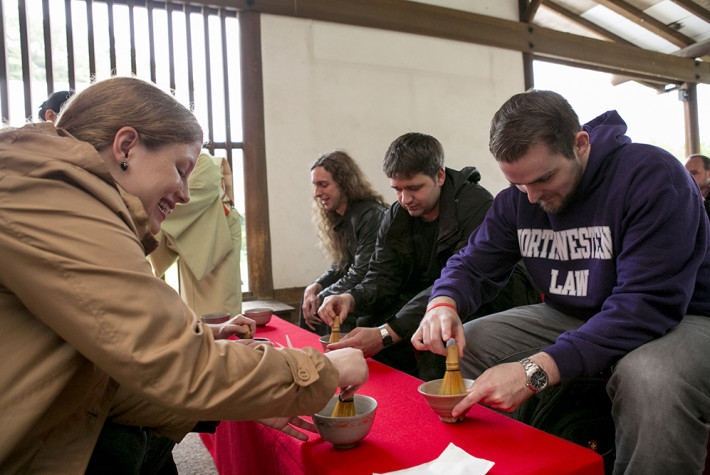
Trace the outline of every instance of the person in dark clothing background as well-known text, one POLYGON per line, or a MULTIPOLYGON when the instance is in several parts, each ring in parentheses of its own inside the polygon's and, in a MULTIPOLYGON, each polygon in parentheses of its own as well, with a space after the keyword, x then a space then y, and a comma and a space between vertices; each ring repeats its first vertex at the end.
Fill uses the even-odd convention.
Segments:
POLYGON ((41 105, 38 114, 39 121, 50 121, 55 123, 63 105, 75 93, 72 91, 58 91, 51 94, 41 105))
POLYGON ((710 192, 710 158, 704 155, 698 154, 694 154, 687 157, 685 167, 692 176, 700 188, 700 191, 704 201, 705 210, 710 218, 710 200, 708 200, 708 195, 710 192))

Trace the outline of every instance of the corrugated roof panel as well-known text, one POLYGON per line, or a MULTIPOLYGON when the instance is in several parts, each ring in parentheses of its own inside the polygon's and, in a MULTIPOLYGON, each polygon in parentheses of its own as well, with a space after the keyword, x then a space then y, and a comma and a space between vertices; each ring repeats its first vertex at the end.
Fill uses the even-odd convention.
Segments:
POLYGON ((678 50, 677 46, 646 29, 603 6, 599 5, 586 11, 581 17, 591 21, 642 48, 668 54, 678 50))
POLYGON ((675 27, 682 33, 692 38, 696 41, 702 41, 710 36, 710 25, 684 8, 669 0, 664 0, 649 8, 644 12, 669 26, 675 27))

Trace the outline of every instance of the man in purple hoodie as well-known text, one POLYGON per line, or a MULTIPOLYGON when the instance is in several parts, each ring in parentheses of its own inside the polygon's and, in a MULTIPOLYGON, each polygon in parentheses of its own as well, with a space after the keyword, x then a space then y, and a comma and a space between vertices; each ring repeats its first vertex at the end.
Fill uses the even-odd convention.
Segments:
POLYGON ((616 473, 701 473, 704 467, 710 416, 710 265, 710 232, 698 186, 677 159, 657 147, 630 143, 624 121, 612 110, 581 127, 575 112, 563 97, 551 91, 531 91, 511 97, 496 113, 491 124, 489 148, 511 186, 497 196, 483 223, 472 235, 467 246, 449 259, 432 291, 426 314, 412 340, 415 348, 445 354, 444 342, 454 337, 460 350, 462 375, 476 379, 467 396, 453 411, 457 416, 477 403, 512 412, 538 390, 605 371, 611 374, 607 385, 616 429, 616 473), (519 307, 461 324, 461 320, 493 297, 521 258, 544 297, 542 304, 519 307))

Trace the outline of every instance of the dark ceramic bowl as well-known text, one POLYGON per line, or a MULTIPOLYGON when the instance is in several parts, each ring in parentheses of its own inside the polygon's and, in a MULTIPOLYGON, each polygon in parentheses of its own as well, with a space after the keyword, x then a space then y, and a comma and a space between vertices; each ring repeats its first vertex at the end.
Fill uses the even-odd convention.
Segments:
POLYGON ((273 309, 269 307, 261 307, 255 308, 243 312, 243 315, 255 321, 257 326, 265 326, 269 322, 271 318, 273 313, 273 309))

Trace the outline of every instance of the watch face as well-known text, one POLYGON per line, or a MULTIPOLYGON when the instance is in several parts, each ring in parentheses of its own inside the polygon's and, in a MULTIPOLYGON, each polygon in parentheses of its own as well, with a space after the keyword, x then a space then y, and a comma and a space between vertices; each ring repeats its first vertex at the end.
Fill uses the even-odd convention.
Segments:
POLYGON ((548 380, 547 374, 543 371, 536 371, 531 375, 530 380, 530 385, 536 390, 540 390, 544 388, 547 384, 548 380))
POLYGON ((381 332, 383 346, 386 348, 392 345, 393 343, 393 339, 391 335, 389 333, 384 327, 380 327, 380 334, 381 332))

